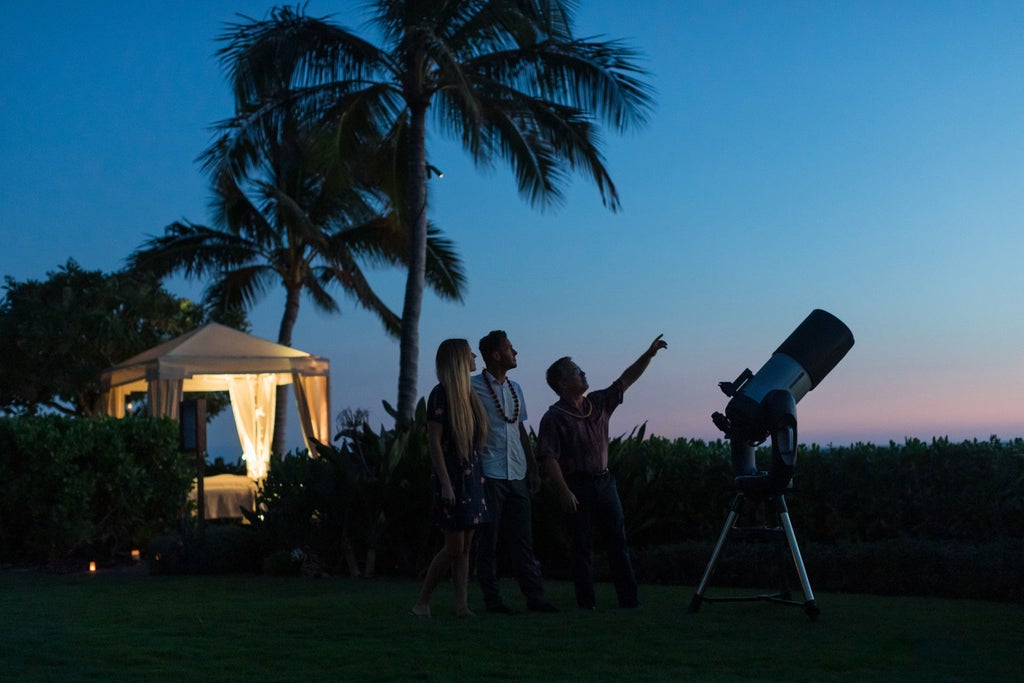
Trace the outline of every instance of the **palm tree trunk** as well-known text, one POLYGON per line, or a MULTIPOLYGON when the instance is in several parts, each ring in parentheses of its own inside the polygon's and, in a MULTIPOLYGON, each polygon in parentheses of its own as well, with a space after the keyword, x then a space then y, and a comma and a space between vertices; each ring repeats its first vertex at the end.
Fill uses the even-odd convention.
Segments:
POLYGON ((411 250, 401 324, 399 381, 397 410, 400 420, 408 422, 413 419, 417 397, 419 332, 418 328, 425 285, 425 271, 427 240, 427 204, 425 139, 426 125, 426 105, 411 107, 411 111, 406 154, 406 192, 404 217, 410 231, 410 246, 411 250))
MULTIPOLYGON (((287 408, 289 385, 279 385, 276 390, 274 431, 271 450, 272 454, 282 456, 286 451, 287 408)), ((278 339, 279 344, 290 347, 292 346, 292 332, 299 313, 300 288, 288 288, 286 298, 285 309, 280 325, 278 339)))

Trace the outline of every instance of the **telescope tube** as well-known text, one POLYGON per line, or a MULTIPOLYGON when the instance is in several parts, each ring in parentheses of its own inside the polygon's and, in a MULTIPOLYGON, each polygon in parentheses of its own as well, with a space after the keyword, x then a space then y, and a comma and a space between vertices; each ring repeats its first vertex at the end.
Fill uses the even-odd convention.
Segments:
POLYGON ((740 393, 759 404, 770 391, 781 389, 789 391, 797 403, 809 391, 816 387, 821 381, 842 359, 854 344, 854 338, 848 327, 836 317, 822 309, 815 309, 789 336, 777 349, 769 360, 742 388, 740 393))

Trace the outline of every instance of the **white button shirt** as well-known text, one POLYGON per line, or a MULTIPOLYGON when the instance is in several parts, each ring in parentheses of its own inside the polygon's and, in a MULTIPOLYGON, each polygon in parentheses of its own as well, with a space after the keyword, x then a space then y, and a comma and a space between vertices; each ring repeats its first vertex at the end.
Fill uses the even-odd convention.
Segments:
POLYGON ((489 427, 487 440, 481 453, 484 476, 492 479, 513 480, 525 479, 527 471, 526 459, 520 438, 520 423, 527 419, 526 404, 520 385, 507 377, 503 384, 498 384, 490 373, 485 369, 478 375, 472 376, 472 385, 478 396, 488 417, 489 427), (519 405, 518 420, 511 424, 504 419, 503 415, 511 419, 515 416, 516 401, 511 394, 514 389, 519 405), (493 392, 488 389, 488 381, 493 392))

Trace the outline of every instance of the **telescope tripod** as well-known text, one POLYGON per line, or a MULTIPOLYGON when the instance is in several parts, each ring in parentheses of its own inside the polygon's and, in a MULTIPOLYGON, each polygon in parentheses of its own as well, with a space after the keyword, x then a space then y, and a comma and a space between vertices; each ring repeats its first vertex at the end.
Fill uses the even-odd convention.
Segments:
POLYGON ((728 516, 713 551, 705 572, 689 607, 689 612, 693 613, 699 610, 702 602, 766 601, 803 607, 804 611, 813 622, 821 613, 815 601, 808 577, 790 519, 783 493, 768 493, 748 494, 740 490, 733 499, 728 516), (780 592, 760 595, 709 597, 705 595, 717 561, 726 541, 730 537, 747 540, 767 539, 772 540, 785 540, 797 572, 805 598, 803 602, 793 600, 786 581, 786 570, 782 548, 780 547, 779 577, 781 585, 780 592), (749 497, 755 505, 760 504, 765 513, 772 512, 776 515, 779 526, 739 527, 735 525, 749 497))

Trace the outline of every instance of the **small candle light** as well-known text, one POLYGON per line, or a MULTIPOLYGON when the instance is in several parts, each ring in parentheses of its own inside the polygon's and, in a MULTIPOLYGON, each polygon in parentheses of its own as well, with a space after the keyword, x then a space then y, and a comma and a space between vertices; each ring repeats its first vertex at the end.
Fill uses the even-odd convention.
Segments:
POLYGON ((96 562, 94 561, 90 561, 89 566, 89 572, 94 573, 96 570, 96 562))
POLYGON ((141 560, 140 559, 140 553, 139 549, 132 549, 131 552, 131 556, 132 560, 137 561, 141 560))

